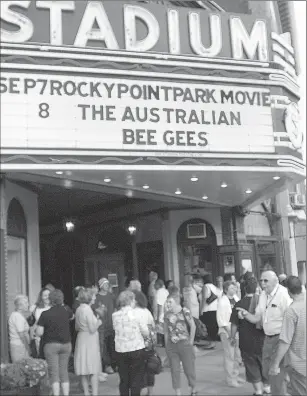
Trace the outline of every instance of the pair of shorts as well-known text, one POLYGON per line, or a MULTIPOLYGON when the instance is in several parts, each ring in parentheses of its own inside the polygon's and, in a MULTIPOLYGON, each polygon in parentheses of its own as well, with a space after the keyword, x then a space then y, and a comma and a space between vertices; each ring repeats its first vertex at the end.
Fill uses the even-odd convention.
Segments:
POLYGON ((246 372, 246 378, 247 382, 252 383, 254 383, 263 382, 264 378, 263 379, 262 364, 262 355, 261 353, 257 354, 243 351, 241 349, 241 354, 242 360, 244 364, 246 372))

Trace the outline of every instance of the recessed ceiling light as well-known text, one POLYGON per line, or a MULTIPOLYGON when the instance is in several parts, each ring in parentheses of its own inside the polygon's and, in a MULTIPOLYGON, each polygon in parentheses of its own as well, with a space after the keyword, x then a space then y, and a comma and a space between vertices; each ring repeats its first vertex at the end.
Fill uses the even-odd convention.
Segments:
POLYGON ((251 194, 252 192, 252 190, 248 188, 245 192, 247 193, 245 194, 251 194))
POLYGON ((202 198, 202 199, 207 200, 208 198, 208 196, 204 195, 202 198))
POLYGON ((63 173, 63 171, 56 171, 55 173, 58 175, 62 175, 63 173))
POLYGON ((228 184, 227 186, 227 183, 223 182, 221 185, 222 188, 227 188, 228 184))
POLYGON ((143 189, 149 189, 149 185, 145 184, 144 186, 143 184, 143 189))
POLYGON ((105 179, 104 177, 104 182, 107 183, 111 182, 111 178, 107 177, 105 179))
POLYGON ((181 193, 180 189, 177 189, 175 192, 176 195, 180 195, 181 193))
POLYGON ((197 182, 199 180, 198 177, 194 176, 192 176, 190 180, 193 182, 197 182))
POLYGON ((273 179, 275 180, 279 180, 280 178, 280 176, 274 176, 273 179))

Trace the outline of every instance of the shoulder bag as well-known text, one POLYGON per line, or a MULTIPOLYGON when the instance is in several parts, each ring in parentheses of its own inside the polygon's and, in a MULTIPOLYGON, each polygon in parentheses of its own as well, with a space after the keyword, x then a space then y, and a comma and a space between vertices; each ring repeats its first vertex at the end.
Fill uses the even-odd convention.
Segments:
POLYGON ((206 302, 208 305, 214 302, 218 297, 211 289, 211 288, 208 287, 211 293, 209 297, 206 300, 206 302))
POLYGON ((156 343, 156 336, 155 336, 153 328, 152 329, 150 325, 149 328, 149 338, 147 352, 147 356, 146 367, 147 371, 151 374, 157 375, 161 373, 162 369, 162 362, 160 357, 157 352, 155 347, 156 343))

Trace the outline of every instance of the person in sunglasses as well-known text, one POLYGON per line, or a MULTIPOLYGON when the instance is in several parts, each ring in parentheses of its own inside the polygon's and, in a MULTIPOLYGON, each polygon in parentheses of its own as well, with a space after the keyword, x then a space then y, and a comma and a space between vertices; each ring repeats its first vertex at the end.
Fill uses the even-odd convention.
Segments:
POLYGON ((269 386, 265 386, 263 390, 263 394, 271 394, 275 396, 281 396, 286 395, 285 370, 281 363, 279 375, 273 376, 269 374, 270 369, 274 362, 285 313, 292 301, 286 288, 279 284, 278 276, 272 271, 266 271, 261 274, 260 282, 262 289, 262 293, 260 294, 259 301, 254 314, 252 314, 245 309, 238 307, 236 308, 244 319, 252 323, 257 323, 261 321, 265 335, 262 353, 262 372, 264 379, 268 379, 269 386))

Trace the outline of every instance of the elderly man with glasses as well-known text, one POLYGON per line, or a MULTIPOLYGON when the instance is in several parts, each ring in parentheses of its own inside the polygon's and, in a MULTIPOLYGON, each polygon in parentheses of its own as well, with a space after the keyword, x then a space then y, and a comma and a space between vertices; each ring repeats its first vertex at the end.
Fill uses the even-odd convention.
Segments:
POLYGON ((280 374, 273 376, 269 376, 269 371, 275 360, 278 344, 285 312, 292 301, 286 288, 280 284, 277 275, 272 271, 266 271, 261 274, 260 284, 263 290, 259 298, 259 301, 254 316, 246 310, 241 308, 236 309, 241 312, 242 317, 252 323, 262 322, 265 337, 262 355, 262 361, 263 377, 267 380, 264 386, 264 394, 271 394, 275 396, 281 396, 286 395, 285 370, 281 366, 280 374))

